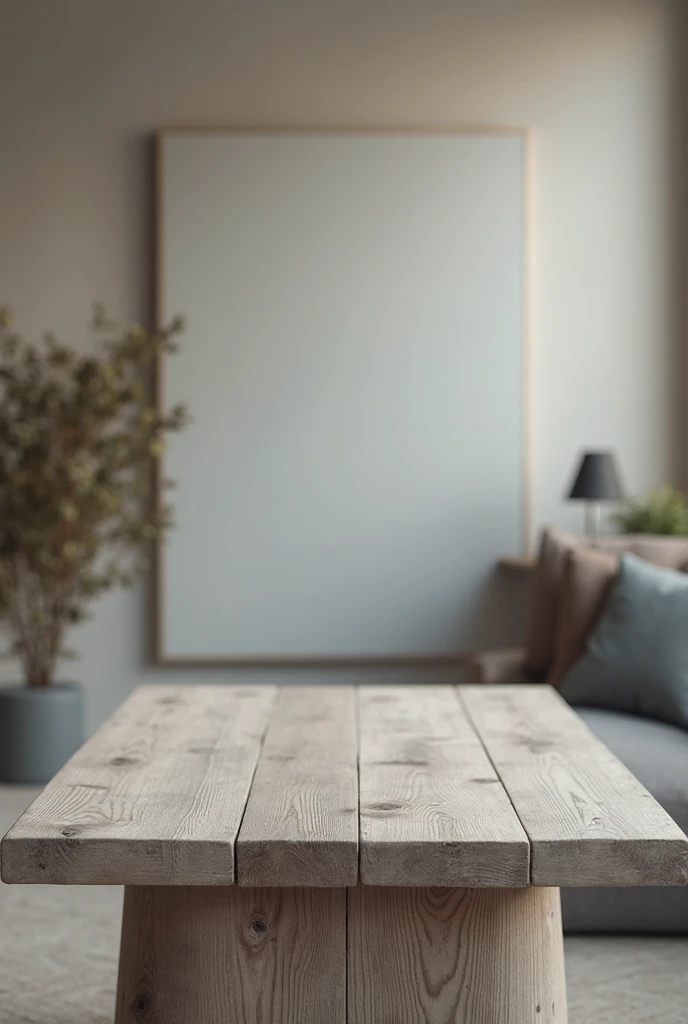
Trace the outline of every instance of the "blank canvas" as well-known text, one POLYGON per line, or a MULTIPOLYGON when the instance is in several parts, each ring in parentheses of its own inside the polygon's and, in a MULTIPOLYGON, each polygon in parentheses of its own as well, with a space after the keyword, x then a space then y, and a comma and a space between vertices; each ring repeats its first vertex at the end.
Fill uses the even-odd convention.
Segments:
POLYGON ((173 497, 177 526, 160 554, 160 653, 163 660, 321 660, 364 661, 446 657, 470 648, 477 604, 499 554, 519 549, 523 524, 525 142, 522 133, 231 132, 167 132, 161 139, 159 287, 162 320, 181 312, 189 322, 181 351, 163 366, 165 402, 187 402, 194 422, 170 441, 164 473, 178 482, 173 497))

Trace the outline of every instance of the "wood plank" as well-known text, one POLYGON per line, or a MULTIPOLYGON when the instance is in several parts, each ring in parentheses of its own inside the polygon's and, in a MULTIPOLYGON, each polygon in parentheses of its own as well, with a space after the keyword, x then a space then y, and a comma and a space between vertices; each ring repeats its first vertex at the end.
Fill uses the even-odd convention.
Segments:
POLYGON ((283 687, 273 712, 237 842, 238 883, 249 886, 345 886, 355 884, 358 876, 358 795, 355 691, 351 686, 283 687))
POLYGON ((207 888, 127 887, 125 898, 115 1024, 188 1024, 193 1021, 202 1024, 324 1024, 346 1024, 346 889, 252 889, 235 886, 207 888))
POLYGON ((360 872, 363 885, 418 886, 525 886, 529 884, 529 843, 506 794, 475 732, 460 709, 452 686, 361 687, 359 691, 360 747, 360 872))
POLYGON ((274 687, 176 686, 151 685, 138 689, 64 767, 9 832, 2 845, 2 876, 4 881, 61 884, 196 885, 225 885, 234 882, 234 845, 274 697, 274 687))
POLYGON ((556 889, 383 888, 360 886, 348 892, 349 958, 348 986, 349 1024, 531 1024, 566 1024, 567 1016, 559 893, 556 889))
POLYGON ((688 884, 688 840, 661 806, 549 685, 459 686, 459 698, 471 717, 499 774, 531 842, 531 881, 536 886, 653 886, 688 884))

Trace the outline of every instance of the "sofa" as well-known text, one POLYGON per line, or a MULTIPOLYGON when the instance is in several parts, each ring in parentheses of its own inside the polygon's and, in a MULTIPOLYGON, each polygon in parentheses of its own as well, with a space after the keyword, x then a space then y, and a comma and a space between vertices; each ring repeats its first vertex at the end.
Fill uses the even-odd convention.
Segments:
MULTIPOLYGON (((688 730, 634 714, 594 707, 578 706, 574 708, 592 731, 646 787, 684 832, 688 833, 688 730)), ((585 539, 550 528, 544 531, 532 579, 524 647, 483 652, 473 655, 466 666, 466 681, 473 683, 547 682, 553 658, 562 581, 570 551, 588 543, 585 539)), ((562 908, 565 930, 570 933, 623 933, 688 934, 688 888, 596 888, 562 890, 562 908)), ((664 567, 688 571, 688 538, 656 537, 644 535, 624 535, 601 538, 595 546, 615 554, 630 553, 664 567)))

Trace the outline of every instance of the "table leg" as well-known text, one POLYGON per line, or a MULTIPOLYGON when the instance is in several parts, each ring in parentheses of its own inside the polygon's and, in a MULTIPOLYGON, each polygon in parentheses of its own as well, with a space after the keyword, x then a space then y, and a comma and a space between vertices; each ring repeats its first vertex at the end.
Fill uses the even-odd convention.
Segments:
POLYGON ((346 1024, 346 889, 257 889, 234 887, 127 887, 125 894, 115 1024, 229 1024, 346 1024))
POLYGON ((560 1024, 566 1024, 567 1018, 559 890, 550 888, 507 889, 391 888, 361 886, 349 890, 348 919, 348 1024, 560 1024))

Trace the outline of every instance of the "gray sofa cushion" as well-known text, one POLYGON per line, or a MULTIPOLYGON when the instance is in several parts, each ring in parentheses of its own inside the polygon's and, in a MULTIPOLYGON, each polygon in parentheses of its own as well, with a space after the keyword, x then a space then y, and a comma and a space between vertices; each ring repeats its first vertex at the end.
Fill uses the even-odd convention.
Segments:
MULTIPOLYGON (((688 831, 688 731, 675 726, 629 714, 587 707, 575 709, 591 729, 647 788, 684 831, 688 831)), ((562 908, 564 927, 568 933, 619 933, 688 934, 688 888, 599 888, 562 890, 562 908)))

